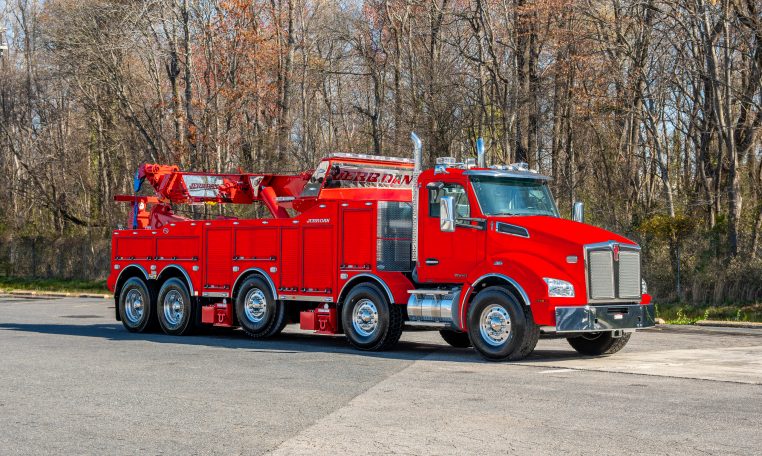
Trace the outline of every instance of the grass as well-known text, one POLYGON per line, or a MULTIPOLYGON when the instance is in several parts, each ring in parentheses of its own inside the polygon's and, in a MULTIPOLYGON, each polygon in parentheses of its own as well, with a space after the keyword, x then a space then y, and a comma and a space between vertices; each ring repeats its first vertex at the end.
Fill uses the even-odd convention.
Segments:
POLYGON ((762 322, 762 303, 752 305, 736 306, 727 305, 725 306, 693 306, 685 304, 657 304, 657 317, 664 319, 668 324, 693 324, 697 321, 704 320, 736 321, 747 322, 762 322))
POLYGON ((16 290, 44 291, 53 292, 88 293, 107 294, 111 294, 106 287, 106 280, 99 281, 71 279, 39 278, 22 278, 16 277, 0 276, 0 289, 7 291, 16 290))

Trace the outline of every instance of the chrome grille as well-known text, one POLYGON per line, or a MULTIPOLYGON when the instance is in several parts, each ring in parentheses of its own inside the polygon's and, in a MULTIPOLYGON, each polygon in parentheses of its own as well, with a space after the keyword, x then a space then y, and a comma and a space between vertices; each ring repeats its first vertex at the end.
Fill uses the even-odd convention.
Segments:
POLYGON ((613 259, 611 251, 592 251, 589 256, 590 284, 590 297, 594 299, 611 299, 615 298, 615 291, 613 275, 613 259))
POLYGON ((641 293, 640 264, 640 253, 633 251, 621 251, 619 261, 619 278, 618 276, 619 297, 624 298, 639 298, 641 293))
POLYGON ((624 245, 612 242, 589 245, 585 247, 586 252, 588 297, 591 301, 607 302, 616 301, 636 301, 640 299, 641 293, 640 258, 640 250, 638 246, 632 245, 624 245))

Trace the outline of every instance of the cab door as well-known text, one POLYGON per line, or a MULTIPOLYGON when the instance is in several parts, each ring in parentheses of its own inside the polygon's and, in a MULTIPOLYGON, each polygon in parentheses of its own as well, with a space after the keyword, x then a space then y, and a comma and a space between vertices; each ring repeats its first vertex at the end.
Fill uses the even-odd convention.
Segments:
POLYGON ((485 256, 486 232, 486 222, 472 219, 476 202, 463 182, 431 182, 427 187, 421 189, 419 212, 419 247, 417 268, 419 282, 428 283, 463 283, 470 272, 482 262, 485 256), (440 228, 440 199, 444 196, 452 196, 455 204, 456 223, 455 232, 443 232, 440 228))

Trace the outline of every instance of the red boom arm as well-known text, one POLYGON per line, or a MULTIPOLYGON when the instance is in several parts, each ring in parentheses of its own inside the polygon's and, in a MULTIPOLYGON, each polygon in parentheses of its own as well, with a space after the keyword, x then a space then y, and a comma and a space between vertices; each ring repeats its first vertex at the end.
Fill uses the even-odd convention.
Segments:
POLYGON ((115 201, 132 202, 133 208, 129 224, 134 228, 144 228, 148 226, 157 228, 174 221, 182 221, 186 219, 173 213, 169 204, 229 203, 236 204, 251 204, 260 200, 266 205, 274 217, 279 218, 289 217, 286 208, 290 207, 290 201, 299 195, 312 172, 306 172, 294 175, 262 174, 230 174, 187 172, 179 171, 178 166, 154 164, 142 164, 138 170, 137 177, 142 181, 147 181, 156 191, 156 197, 144 197, 125 195, 116 195, 115 201), (146 209, 149 203, 154 205, 149 214, 146 209))

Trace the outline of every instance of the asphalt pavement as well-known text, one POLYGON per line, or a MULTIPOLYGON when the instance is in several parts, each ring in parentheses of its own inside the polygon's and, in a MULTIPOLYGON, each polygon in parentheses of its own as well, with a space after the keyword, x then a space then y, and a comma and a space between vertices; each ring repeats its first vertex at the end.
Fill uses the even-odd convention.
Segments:
POLYGON ((130 334, 114 319, 113 300, 72 298, 50 299, 0 296, 0 454, 283 454, 723 454, 762 454, 762 330, 665 326, 635 334, 624 351, 607 358, 579 357, 564 340, 541 340, 533 356, 519 363, 486 363, 469 349, 453 349, 441 341, 437 332, 406 332, 396 350, 380 353, 357 352, 341 337, 309 335, 290 325, 284 334, 267 341, 251 341, 239 330, 222 330, 199 336, 174 337, 161 334, 130 334))

